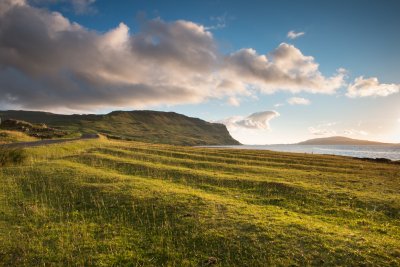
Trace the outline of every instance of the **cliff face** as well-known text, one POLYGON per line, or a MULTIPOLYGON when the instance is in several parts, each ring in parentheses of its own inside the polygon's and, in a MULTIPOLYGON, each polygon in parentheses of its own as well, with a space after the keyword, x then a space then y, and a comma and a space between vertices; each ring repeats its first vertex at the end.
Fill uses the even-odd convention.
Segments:
POLYGON ((92 114, 86 115, 64 115, 45 112, 25 111, 0 111, 0 117, 3 119, 13 119, 26 121, 32 123, 44 123, 51 127, 53 127, 63 130, 74 131, 84 133, 101 133, 116 138, 148 142, 181 145, 236 145, 241 143, 232 138, 224 125, 215 123, 210 123, 200 119, 186 116, 172 112, 142 111, 116 111, 103 115, 96 115, 92 114))

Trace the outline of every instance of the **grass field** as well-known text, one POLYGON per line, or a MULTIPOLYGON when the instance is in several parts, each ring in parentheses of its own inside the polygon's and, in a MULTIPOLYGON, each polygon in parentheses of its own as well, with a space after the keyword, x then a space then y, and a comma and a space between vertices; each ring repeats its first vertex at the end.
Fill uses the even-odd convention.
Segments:
POLYGON ((38 140, 38 139, 25 134, 25 133, 15 131, 1 130, 0 131, 0 145, 5 144, 17 142, 25 142, 34 141, 38 140))
POLYGON ((400 165, 369 162, 334 156, 293 154, 262 151, 212 149, 159 145, 134 142, 111 141, 100 139, 25 149, 29 159, 21 166, 0 167, 0 264, 7 266, 237 266, 303 265, 378 266, 400 266, 400 165))

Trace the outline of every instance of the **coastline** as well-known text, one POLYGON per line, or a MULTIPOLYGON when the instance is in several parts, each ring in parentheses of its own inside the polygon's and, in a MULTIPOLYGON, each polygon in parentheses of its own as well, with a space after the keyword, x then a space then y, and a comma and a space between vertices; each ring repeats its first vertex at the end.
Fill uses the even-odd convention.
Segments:
POLYGON ((362 145, 358 146, 350 145, 309 145, 287 144, 277 145, 224 145, 202 146, 196 146, 194 147, 207 148, 234 149, 245 150, 262 150, 274 152, 292 153, 299 154, 306 154, 311 155, 315 154, 320 155, 337 156, 356 159, 373 162, 395 164, 400 164, 400 145, 362 145), (381 148, 398 149, 399 152, 375 151, 372 149, 383 149, 381 148), (354 148, 363 148, 363 150, 358 150, 354 148), (391 154, 393 156, 388 156, 387 154, 391 154), (332 153, 327 153, 328 150, 332 153), (304 150, 300 150, 301 147, 304 150))

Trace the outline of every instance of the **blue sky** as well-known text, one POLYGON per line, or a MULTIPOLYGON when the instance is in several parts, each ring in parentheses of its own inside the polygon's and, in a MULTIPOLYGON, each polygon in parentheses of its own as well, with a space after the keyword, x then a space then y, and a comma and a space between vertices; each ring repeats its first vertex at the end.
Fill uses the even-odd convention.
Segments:
MULTIPOLYGON (((94 105, 92 109, 81 111, 102 113, 115 109, 151 109, 165 111, 174 111, 207 120, 224 122, 233 136, 243 143, 252 144, 285 143, 295 142, 310 138, 337 135, 390 142, 400 142, 400 30, 399 1, 132 1, 78 0, 74 1, 34 0, 28 2, 23 1, 26 17, 32 21, 36 10, 50 15, 55 11, 70 22, 68 38, 74 33, 88 39, 106 35, 114 29, 129 28, 129 35, 134 36, 152 27, 153 45, 157 46, 159 41, 154 27, 169 27, 173 31, 177 30, 173 24, 181 19, 201 27, 202 38, 191 43, 202 42, 209 48, 215 46, 218 64, 229 64, 229 78, 245 84, 246 89, 228 90, 224 93, 214 94, 210 84, 204 85, 209 92, 196 98, 184 97, 168 84, 162 92, 152 89, 155 80, 146 86, 158 100, 150 102, 147 95, 140 106, 140 97, 146 93, 134 86, 125 90, 140 90, 133 95, 139 102, 125 103, 119 98, 109 102, 104 101, 105 97, 112 99, 113 95, 105 91, 103 83, 100 88, 86 82, 89 78, 82 74, 81 67, 69 62, 69 58, 57 57, 58 79, 62 71, 63 82, 70 77, 69 71, 74 74, 73 83, 77 94, 82 93, 81 99, 88 99, 78 107, 58 100, 69 97, 50 88, 56 79, 48 70, 43 71, 31 66, 24 66, 5 57, 0 59, 0 64, 8 69, 2 74, 9 82, 0 86, 18 87, 16 77, 37 90, 33 92, 22 91, 19 95, 6 90, 0 107, 47 110, 59 112, 79 112, 82 105, 94 105), (291 85, 286 90, 287 83, 267 80, 260 82, 263 77, 241 77, 246 71, 244 57, 234 57, 235 53, 244 49, 255 51, 254 64, 266 54, 267 62, 276 61, 272 53, 283 50, 282 43, 287 44, 290 51, 300 51, 303 62, 292 61, 290 73, 301 79, 316 75, 314 68, 327 80, 337 75, 337 70, 341 68, 346 70, 341 84, 332 89, 322 84, 310 89, 305 84, 291 85), (51 106, 41 98, 35 104, 22 101, 24 94, 32 94, 33 99, 41 93, 45 98, 50 95, 58 106, 51 106), (97 96, 97 90, 104 94, 102 101, 92 102, 89 92, 97 96), (287 38, 290 31, 304 34, 294 39, 287 38), (163 21, 159 26, 149 26, 153 20, 163 21), (85 29, 72 29, 73 21, 85 29), (259 116, 250 116, 255 113, 263 113, 259 116), (355 91, 349 92, 352 84, 355 91), (75 82, 83 76, 85 80, 75 82), (122 21, 125 27, 118 27, 122 21), (40 89, 49 86, 48 91, 40 89), (233 79, 232 68, 236 71, 233 79), (231 67, 238 62, 243 64, 231 67), (304 71, 310 71, 303 77, 304 71), (380 81, 374 82, 373 77, 380 81)), ((134 62, 127 62, 124 82, 136 83, 129 76, 136 71, 134 62)), ((31 43, 53 48, 52 38, 31 43)), ((25 29, 24 37, 12 36, 19 39, 27 38, 26 32, 40 31, 40 26, 25 29)), ((3 30, 1 47, 15 45, 4 41, 9 31, 3 30)), ((227 76, 225 67, 211 72, 227 76)), ((196 61, 192 59, 194 67, 189 74, 197 75, 196 61)), ((3 16, 4 21, 18 11, 14 10, 3 16)), ((74 39, 78 50, 84 45, 74 39)), ((16 7, 17 0, 6 0, 16 7)), ((278 66, 286 70, 288 62, 278 66)), ((104 79, 104 68, 98 73, 104 79)), ((74 42, 68 42, 69 47, 74 47, 74 42)), ((185 29, 194 29, 188 23, 185 29)), ((34 56, 42 59, 46 54, 34 56)), ((179 35, 184 43, 186 37, 179 35)), ((174 55, 160 55, 164 58, 174 55)), ((129 98, 128 92, 123 98, 129 98)), ((199 51, 205 50, 199 46, 199 51)))
POLYGON ((282 42, 288 41, 286 35, 291 30, 306 32, 306 36, 293 41, 305 54, 314 56, 320 63, 322 72, 333 72, 340 66, 345 66, 350 69, 353 75, 364 75, 368 76, 377 75, 382 79, 392 81, 398 73, 400 35, 399 31, 400 19, 398 12, 400 8, 399 1, 371 1, 365 0, 355 1, 276 1, 186 1, 111 1, 97 0, 93 5, 97 12, 86 14, 76 14, 66 3, 57 5, 48 5, 51 9, 58 10, 67 17, 87 27, 101 31, 107 31, 122 22, 126 23, 134 32, 140 27, 140 17, 144 16, 150 19, 159 17, 167 21, 172 21, 181 19, 195 22, 207 26, 218 25, 216 18, 224 19, 225 27, 212 31, 224 51, 231 52, 246 47, 252 47, 260 53, 267 53, 276 47, 282 42))

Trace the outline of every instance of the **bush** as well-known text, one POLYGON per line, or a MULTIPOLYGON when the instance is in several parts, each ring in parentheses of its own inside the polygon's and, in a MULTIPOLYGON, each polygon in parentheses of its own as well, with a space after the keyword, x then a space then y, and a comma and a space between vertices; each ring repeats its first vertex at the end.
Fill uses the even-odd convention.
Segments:
POLYGON ((24 162, 26 158, 26 156, 23 150, 19 148, 9 148, 2 146, 0 146, 0 167, 9 165, 20 164, 24 162))

